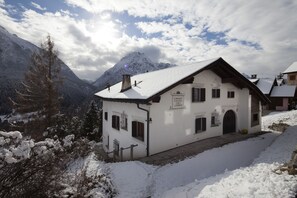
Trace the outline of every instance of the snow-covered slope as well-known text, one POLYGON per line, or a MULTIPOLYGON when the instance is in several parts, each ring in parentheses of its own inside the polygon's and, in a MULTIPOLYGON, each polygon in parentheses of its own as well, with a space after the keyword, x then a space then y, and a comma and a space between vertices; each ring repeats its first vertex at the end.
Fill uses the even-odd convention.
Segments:
MULTIPOLYGON (((9 97, 14 98, 15 94, 15 89, 17 89, 20 85, 21 80, 24 78, 24 74, 27 70, 30 63, 32 53, 37 51, 40 49, 38 47, 27 41, 22 39, 17 36, 10 33, 7 30, 0 26, 0 94, 0 114, 6 113, 10 111, 10 107, 8 99, 9 97)), ((92 87, 78 78, 70 69, 67 65, 61 61, 61 72, 64 78, 63 86, 61 91, 64 98, 63 102, 64 106, 73 105, 77 105, 92 92, 92 87)))
POLYGON ((107 84, 112 85, 122 80, 122 75, 124 74, 128 74, 133 75, 147 72, 170 67, 171 65, 167 63, 154 63, 143 53, 137 52, 134 52, 130 53, 124 57, 116 64, 113 67, 109 69, 92 84, 96 86, 97 90, 101 90, 105 88, 107 84))
POLYGON ((289 161, 293 150, 296 148, 297 142, 297 119, 296 121, 297 111, 291 111, 289 112, 279 112, 268 115, 263 118, 264 130, 269 125, 273 123, 277 123, 281 122, 293 125, 296 125, 290 127, 282 134, 254 160, 250 166, 244 168, 240 167, 233 171, 225 171, 224 173, 201 180, 197 180, 194 182, 181 187, 174 188, 164 193, 162 197, 168 197, 172 198, 183 197, 199 197, 203 198, 210 197, 231 197, 229 198, 245 197, 249 198, 256 197, 296 197, 297 191, 297 177, 290 175, 286 172, 278 174, 272 172, 277 169, 284 163, 289 161))

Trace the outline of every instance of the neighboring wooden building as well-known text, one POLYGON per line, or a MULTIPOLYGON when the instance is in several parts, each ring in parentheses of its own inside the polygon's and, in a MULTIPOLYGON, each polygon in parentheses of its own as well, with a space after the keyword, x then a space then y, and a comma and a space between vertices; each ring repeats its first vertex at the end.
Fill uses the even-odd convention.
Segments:
POLYGON ((295 101, 296 86, 294 85, 284 85, 280 86, 277 86, 273 87, 273 89, 269 97, 269 98, 271 102, 269 105, 269 109, 273 110, 284 111, 291 109, 295 107, 295 101))
POLYGON ((115 155, 120 155, 120 151, 123 150, 123 159, 129 159, 131 153, 131 149, 122 150, 125 148, 129 148, 133 145, 137 145, 133 150, 134 157, 141 157, 148 156, 206 138, 223 135, 229 133, 237 132, 243 129, 247 129, 250 134, 261 130, 261 105, 269 103, 269 100, 257 87, 221 58, 217 58, 184 66, 179 66, 133 76, 124 75, 123 81, 95 94, 103 100, 103 142, 105 151, 110 152, 114 151, 115 155))
POLYGON ((291 109, 294 105, 294 101, 296 89, 296 85, 288 85, 284 84, 284 80, 273 78, 257 78, 256 75, 253 75, 254 78, 248 79, 252 82, 259 88, 266 97, 268 97, 271 102, 271 103, 264 105, 263 104, 263 109, 266 110, 276 110, 283 111, 291 109))
POLYGON ((283 74, 287 74, 287 84, 290 85, 297 85, 297 62, 295 62, 291 64, 283 73, 283 74))

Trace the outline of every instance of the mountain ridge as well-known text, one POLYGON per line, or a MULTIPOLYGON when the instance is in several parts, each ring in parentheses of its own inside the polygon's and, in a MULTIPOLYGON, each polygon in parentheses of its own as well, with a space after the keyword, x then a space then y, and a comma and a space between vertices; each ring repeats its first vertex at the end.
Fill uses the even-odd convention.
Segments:
POLYGON ((138 52, 132 52, 121 58, 119 62, 114 65, 114 66, 103 73, 93 84, 96 88, 99 91, 105 88, 108 84, 112 85, 122 80, 122 75, 125 74, 134 75, 151 71, 168 68, 168 67, 175 66, 168 63, 153 63, 144 53, 138 52))
MULTIPOLYGON (((37 52, 41 49, 30 42, 8 32, 4 27, 0 26, 0 71, 1 69, 0 78, 0 90, 1 94, 0 99, 0 114, 4 114, 8 113, 12 110, 10 106, 9 98, 15 99, 15 90, 21 88, 21 83, 28 68, 31 63, 31 56, 33 52, 37 52)), ((62 60, 58 59, 58 61, 61 65, 61 74, 64 80, 63 84, 60 90, 60 92, 63 97, 62 106, 63 108, 74 107, 79 105, 88 97, 93 93, 94 87, 83 81, 76 76, 73 72, 62 60)))

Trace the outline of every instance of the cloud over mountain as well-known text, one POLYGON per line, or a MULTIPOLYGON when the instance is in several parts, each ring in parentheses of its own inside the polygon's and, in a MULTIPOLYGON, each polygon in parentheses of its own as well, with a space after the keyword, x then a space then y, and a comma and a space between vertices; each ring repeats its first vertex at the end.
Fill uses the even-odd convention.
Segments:
POLYGON ((181 1, 174 0, 156 1, 145 0, 141 1, 120 1, 112 0, 108 1, 94 0, 87 1, 69 0, 64 3, 57 3, 57 5, 39 5, 47 10, 37 9, 38 5, 14 4, 7 1, 0 0, 0 25, 28 40, 36 44, 40 43, 40 39, 50 33, 54 39, 61 53, 61 59, 74 70, 76 74, 83 78, 94 79, 99 76, 106 70, 111 67, 122 57, 129 52, 135 50, 143 52, 149 56, 153 61, 160 61, 180 64, 198 61, 214 57, 222 56, 239 70, 246 73, 264 73, 276 74, 282 71, 289 65, 296 60, 297 38, 297 2, 292 0, 280 0, 272 1, 266 0, 234 1, 230 0, 212 1, 205 0, 197 1, 193 0, 181 1))

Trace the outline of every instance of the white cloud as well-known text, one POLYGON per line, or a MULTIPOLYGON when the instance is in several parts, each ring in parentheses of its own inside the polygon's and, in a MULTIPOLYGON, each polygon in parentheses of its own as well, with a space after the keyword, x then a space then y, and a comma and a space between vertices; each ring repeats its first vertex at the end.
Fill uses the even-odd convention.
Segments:
POLYGON ((42 7, 38 4, 34 2, 31 2, 31 5, 35 7, 35 8, 40 10, 43 11, 48 10, 44 7, 42 7))
MULTIPOLYGON (((45 38, 48 32, 52 35, 64 61, 68 65, 81 77, 85 78, 89 75, 93 79, 107 68, 112 66, 125 54, 135 49, 144 51, 152 56, 155 61, 168 61, 179 64, 221 56, 242 72, 249 73, 264 73, 276 74, 282 71, 296 59, 297 43, 297 12, 297 1, 283 0, 270 1, 266 0, 261 1, 255 0, 245 1, 241 0, 237 1, 227 0, 213 1, 203 0, 199 1, 193 0, 184 1, 176 0, 152 1, 148 0, 140 1, 90 0, 86 1, 74 0, 66 0, 69 5, 80 7, 92 13, 93 17, 89 19, 80 19, 66 9, 55 13, 47 12, 41 14, 32 10, 26 10, 21 20, 17 21, 10 17, 8 12, 0 7, 0 24, 12 32, 38 45, 41 41, 36 39, 45 38), (144 34, 144 38, 131 37, 120 30, 127 25, 122 21, 113 21, 110 12, 123 12, 127 11, 131 16, 147 17, 142 21, 138 22, 134 25, 144 34), (225 38, 228 45, 220 45, 213 41, 207 41, 203 36, 205 30, 225 34, 225 38), (240 41, 245 41, 259 45, 260 49, 253 46, 246 46, 240 41), (161 37, 154 37, 154 35, 161 35, 161 37)), ((5 2, 0 0, 0 5, 5 2)))
MULTIPOLYGON (((99 13, 104 10, 112 10, 120 12, 125 11, 134 16, 145 16, 151 18, 166 16, 173 16, 173 18, 183 17, 183 23, 189 23, 193 25, 198 35, 203 26, 209 27, 209 31, 218 32, 226 32, 226 35, 229 40, 241 40, 259 44, 263 50, 257 50, 252 47, 248 47, 253 53, 254 57, 249 56, 250 53, 245 55, 246 47, 239 43, 232 43, 227 47, 216 46, 211 43, 206 43, 196 40, 195 43, 201 45, 195 47, 202 51, 195 56, 203 56, 213 50, 208 48, 220 49, 217 55, 226 54, 235 62, 240 62, 240 65, 246 65, 253 70, 253 67, 260 72, 262 67, 271 67, 269 71, 273 73, 281 71, 291 63, 295 58, 294 51, 296 51, 297 37, 297 15, 296 13, 297 5, 296 1, 284 1, 280 0, 274 1, 265 0, 260 2, 256 0, 246 1, 234 1, 230 0, 212 1, 205 0, 203 1, 196 1, 192 0, 186 1, 142 1, 119 1, 111 0, 107 2, 103 1, 91 0, 87 2, 83 2, 76 0, 66 0, 70 4, 81 7, 91 12, 99 13), (238 51, 234 49, 234 45, 239 46, 238 51), (250 65, 249 60, 254 62, 254 65, 250 65)), ((141 31, 151 34, 160 32, 176 44, 179 43, 183 46, 185 45, 192 46, 188 43, 194 39, 181 39, 183 43, 176 41, 182 37, 178 34, 183 34, 190 36, 187 32, 173 30, 174 26, 157 22, 148 23, 146 22, 141 22, 137 24, 141 31)), ((192 49, 187 52, 197 51, 198 50, 192 49)), ((188 57, 194 56, 189 53, 188 57)), ((171 45, 173 48, 178 46, 171 45)), ((174 23, 174 19, 171 23, 174 23)))

